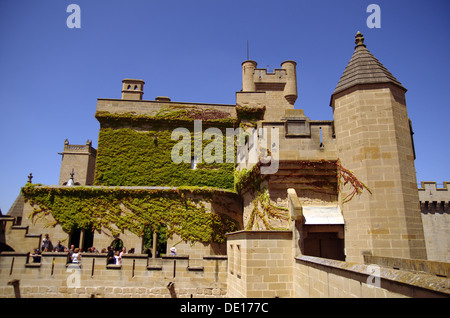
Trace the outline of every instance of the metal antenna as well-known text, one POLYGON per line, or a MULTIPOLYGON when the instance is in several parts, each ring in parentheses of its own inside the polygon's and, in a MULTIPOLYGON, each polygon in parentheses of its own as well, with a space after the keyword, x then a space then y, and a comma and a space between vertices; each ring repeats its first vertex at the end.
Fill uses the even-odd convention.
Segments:
POLYGON ((249 60, 249 42, 247 39, 247 60, 249 60))

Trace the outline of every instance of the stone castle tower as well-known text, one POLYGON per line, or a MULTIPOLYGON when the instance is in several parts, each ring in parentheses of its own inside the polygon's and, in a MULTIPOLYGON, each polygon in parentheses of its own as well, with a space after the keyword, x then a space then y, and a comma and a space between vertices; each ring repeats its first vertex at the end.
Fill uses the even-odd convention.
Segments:
POLYGON ((355 38, 355 50, 331 98, 331 106, 333 110, 338 155, 343 165, 354 172, 357 177, 364 181, 372 193, 365 192, 359 197, 347 203, 344 208, 344 215, 346 223, 347 261, 360 261, 362 253, 391 257, 416 258, 426 259, 423 230, 418 205, 418 196, 412 139, 412 134, 406 106, 405 95, 406 90, 401 84, 367 49, 362 34, 358 32, 355 38))
MULTIPOLYGON (((300 249, 298 253, 361 262, 365 254, 389 257, 426 258, 423 228, 419 209, 411 125, 407 112, 404 86, 367 50, 362 34, 357 32, 355 50, 331 98, 334 121, 309 120, 302 109, 294 109, 294 103, 297 99, 296 62, 288 61, 282 63, 282 69, 275 69, 273 73, 256 68, 257 63, 253 61, 242 62, 242 90, 236 93, 236 106, 265 107, 265 113, 257 127, 275 128, 279 133, 279 171, 266 177, 263 186, 267 188, 272 202, 285 202, 287 189, 292 188, 296 191, 304 210, 311 209, 311 216, 318 217, 325 209, 334 209, 334 218, 343 222, 315 221, 304 219, 299 226, 300 249), (327 164, 337 162, 351 173, 369 190, 344 203, 355 188, 336 184, 335 166, 327 164)), ((244 194, 244 221, 248 220, 254 208, 253 202, 258 195, 248 192, 244 194)), ((241 165, 238 169, 252 169, 251 165, 241 165)))
MULTIPOLYGON (((407 113, 405 98, 406 88, 367 50, 362 34, 357 32, 355 50, 331 98, 334 121, 310 120, 301 109, 294 109, 294 104, 297 99, 297 84, 296 61, 286 61, 271 73, 266 69, 259 69, 255 61, 247 60, 242 63, 242 90, 236 93, 236 107, 265 110, 257 122, 257 128, 266 128, 269 136, 274 129, 278 132, 278 148, 279 160, 276 173, 264 176, 262 186, 267 189, 271 202, 287 205, 287 189, 293 189, 300 199, 304 211, 311 211, 309 216, 302 216, 299 227, 299 253, 361 262, 364 254, 392 257, 417 258, 426 258, 423 228, 418 205, 419 201, 415 173, 411 125, 407 113), (348 186, 342 188, 338 185, 335 162, 339 163, 354 174, 369 190, 343 204, 346 198, 354 189, 348 186), (317 221, 324 209, 331 209, 335 221, 317 221)), ((85 145, 70 145, 66 140, 62 159, 60 185, 66 184, 72 169, 76 173, 75 182, 82 185, 94 184, 94 172, 97 153, 89 142, 85 145)), ((171 105, 170 100, 142 101, 144 81, 137 79, 123 79, 122 84, 122 108, 113 111, 129 112, 129 102, 138 103, 132 110, 147 113, 146 107, 153 112, 156 107, 166 107, 171 105)), ((243 191, 243 228, 257 230, 266 222, 270 228, 282 228, 288 226, 281 220, 267 220, 253 224, 254 201, 260 196, 259 192, 243 191)), ((97 112, 112 111, 109 101, 99 100, 97 112)), ((236 170, 253 169, 255 162, 238 163, 236 170)), ((233 116, 231 106, 215 105, 215 109, 225 110, 233 116)), ((261 164, 261 153, 258 153, 257 164, 261 164)))
POLYGON ((256 61, 247 60, 242 63, 242 90, 236 93, 236 105, 255 107, 263 105, 266 107, 265 118, 279 120, 285 113, 285 109, 294 109, 294 104, 297 98, 296 62, 292 61, 286 61, 281 64, 282 69, 275 69, 273 73, 268 73, 266 69, 258 69, 256 61))
POLYGON ((7 216, 0 216, 0 295, 11 295, 12 287, 5 284, 21 280, 24 295, 102 296, 134 295, 164 297, 322 297, 395 297, 448 296, 448 242, 449 181, 441 189, 429 181, 417 190, 411 122, 408 117, 405 98, 406 88, 367 50, 362 34, 357 32, 354 52, 331 97, 334 120, 317 120, 307 117, 304 110, 293 107, 298 97, 296 62, 286 61, 272 72, 258 68, 256 62, 248 60, 242 63, 242 89, 236 93, 236 104, 212 104, 172 101, 167 97, 158 96, 153 100, 143 99, 145 81, 137 79, 123 79, 120 99, 98 98, 95 116, 100 124, 97 151, 89 140, 83 145, 72 145, 65 140, 58 186, 32 185, 30 176, 7 216), (90 247, 125 246, 131 253, 123 255, 122 264, 108 264, 106 253, 85 253, 79 270, 82 286, 69 286, 68 252, 43 252, 39 263, 31 263, 30 252, 42 246, 43 233, 48 233, 54 243, 58 240, 85 250, 90 247), (174 162, 172 150, 181 144, 172 134, 179 127, 184 139, 200 147, 203 159, 197 158, 191 147, 181 148, 188 156, 187 162, 174 162), (245 128, 247 135, 230 143, 235 161, 228 159, 228 139, 225 143, 217 137, 232 131, 232 137, 241 137, 239 128, 245 128), (224 162, 207 162, 205 153, 211 158, 211 147, 224 162), (383 267, 378 281, 373 266, 383 267), (177 255, 169 255, 169 247, 176 247, 177 255), (152 256, 145 254, 151 242, 152 256))
POLYGON ((85 145, 71 145, 67 139, 64 141, 64 149, 62 153, 59 153, 62 157, 60 176, 59 185, 65 185, 71 177, 75 184, 84 185, 92 185, 94 181, 95 162, 97 153, 96 149, 92 147, 92 141, 88 140, 85 145))

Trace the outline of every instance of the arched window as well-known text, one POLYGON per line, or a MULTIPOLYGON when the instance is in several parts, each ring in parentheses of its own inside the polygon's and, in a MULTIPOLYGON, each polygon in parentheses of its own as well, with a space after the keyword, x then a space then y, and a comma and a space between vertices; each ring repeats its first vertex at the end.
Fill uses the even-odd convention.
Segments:
POLYGON ((118 251, 120 251, 123 247, 123 241, 119 238, 114 239, 111 243, 112 248, 113 246, 113 250, 118 251))

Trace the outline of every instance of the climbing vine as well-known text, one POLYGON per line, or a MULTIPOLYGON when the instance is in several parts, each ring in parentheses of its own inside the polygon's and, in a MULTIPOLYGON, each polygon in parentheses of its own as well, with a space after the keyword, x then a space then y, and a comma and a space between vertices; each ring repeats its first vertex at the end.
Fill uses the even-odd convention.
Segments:
MULTIPOLYGON (((118 186, 202 186, 220 188, 233 190, 234 184, 234 163, 227 163, 224 150, 222 163, 206 163, 204 160, 198 163, 197 168, 193 170, 190 163, 173 163, 171 156, 171 151, 178 141, 171 139, 171 130, 161 130, 139 131, 129 128, 114 129, 110 128, 101 128, 99 135, 99 143, 97 155, 95 178, 95 185, 118 186)), ((211 141, 203 140, 203 148, 211 141)), ((226 150, 225 139, 223 149, 226 150)))
POLYGON ((170 106, 160 108, 154 115, 148 115, 136 114, 132 112, 124 113, 112 113, 104 111, 97 111, 95 116, 104 127, 114 127, 114 128, 127 126, 140 127, 150 126, 154 128, 166 128, 172 126, 186 126, 186 124, 192 124, 194 120, 201 120, 205 126, 220 127, 234 127, 236 123, 236 118, 232 118, 228 113, 212 108, 200 108, 181 105, 170 105, 170 106))
POLYGON ((255 223, 258 219, 262 221, 264 225, 266 230, 277 230, 282 229, 273 227, 270 223, 270 219, 277 219, 285 221, 288 221, 289 217, 287 208, 281 207, 271 204, 267 188, 262 190, 263 191, 258 191, 256 198, 253 201, 253 208, 248 221, 246 228, 246 230, 252 230, 255 223))
POLYGON ((234 174, 234 188, 237 193, 241 194, 245 189, 249 188, 256 190, 260 189, 261 182, 264 178, 260 172, 260 164, 256 164, 249 170, 245 168, 241 170, 236 170, 234 174))
POLYGON ((35 208, 30 218, 44 217, 50 213, 56 221, 48 226, 55 226, 59 223, 64 231, 69 233, 76 229, 81 229, 101 232, 107 229, 114 237, 127 230, 139 236, 143 236, 146 228, 150 227, 157 232, 161 226, 166 226, 168 235, 178 234, 184 241, 210 243, 224 243, 226 233, 238 230, 238 223, 229 216, 223 213, 211 213, 205 207, 204 202, 212 201, 212 197, 223 196, 236 196, 233 192, 219 189, 207 188, 149 189, 127 189, 116 187, 37 187, 30 184, 22 188, 23 197, 35 208))
POLYGON ((360 195, 364 189, 368 191, 371 195, 372 194, 371 190, 362 182, 349 170, 343 167, 339 159, 335 163, 337 167, 338 183, 338 192, 343 192, 343 187, 349 183, 351 187, 351 192, 341 200, 343 204, 348 202, 356 195, 360 195))
POLYGON ((250 127, 252 128, 257 126, 257 122, 258 120, 262 120, 264 117, 265 112, 266 108, 265 106, 259 107, 252 107, 246 106, 236 105, 235 109, 236 109, 237 120, 241 128, 246 129, 250 127))
MULTIPOLYGON (((288 213, 286 208, 273 205, 270 200, 267 188, 261 189, 262 181, 266 178, 270 178, 270 176, 262 176, 260 173, 260 168, 258 164, 250 170, 244 169, 235 172, 235 189, 239 194, 249 191, 253 191, 255 198, 252 203, 253 208, 250 214, 246 229, 250 231, 259 219, 264 225, 267 230, 271 230, 275 229, 270 223, 270 219, 288 220, 288 213)), ((371 193, 370 189, 353 174, 353 172, 343 167, 339 159, 337 160, 320 160, 300 161, 296 162, 298 169, 305 168, 309 170, 326 169, 330 169, 334 168, 336 172, 336 182, 331 182, 327 180, 312 180, 304 184, 313 187, 318 192, 323 192, 329 194, 326 189, 334 188, 337 193, 345 191, 343 186, 350 185, 350 193, 343 197, 342 204, 349 202, 355 195, 360 195, 364 189, 371 193)))
POLYGON ((264 116, 266 108, 265 106, 259 107, 253 107, 237 105, 235 107, 238 120, 262 120, 264 116))

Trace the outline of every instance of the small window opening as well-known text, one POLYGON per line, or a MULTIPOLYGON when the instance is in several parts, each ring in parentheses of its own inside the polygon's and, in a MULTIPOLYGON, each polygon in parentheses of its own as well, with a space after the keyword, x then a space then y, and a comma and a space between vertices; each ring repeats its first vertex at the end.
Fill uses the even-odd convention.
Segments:
POLYGON ((323 138, 322 131, 322 127, 319 127, 320 131, 320 149, 324 149, 323 138))
POLYGON ((191 169, 195 170, 197 167, 198 159, 196 155, 194 155, 191 159, 191 169))

